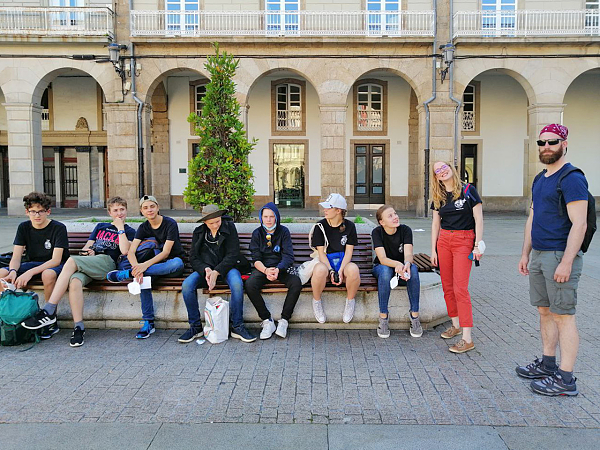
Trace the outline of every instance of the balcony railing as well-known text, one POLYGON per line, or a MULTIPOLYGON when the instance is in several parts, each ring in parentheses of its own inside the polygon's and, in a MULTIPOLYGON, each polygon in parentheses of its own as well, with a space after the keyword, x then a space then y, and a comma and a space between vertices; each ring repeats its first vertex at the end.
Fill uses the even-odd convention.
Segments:
POLYGON ((357 127, 358 131, 380 131, 383 129, 382 124, 382 115, 381 111, 366 111, 358 110, 357 113, 357 127))
POLYGON ((583 35, 600 35, 600 10, 566 10, 558 11, 536 10, 519 10, 515 11, 462 11, 454 14, 454 37, 469 36, 494 37, 515 37, 556 36, 583 35))
POLYGON ((277 110, 277 131, 302 131, 302 111, 298 110, 277 110))
POLYGON ((318 36, 433 36, 433 11, 351 11, 347 12, 339 11, 140 11, 131 11, 131 36, 318 36))
POLYGON ((105 36, 113 38, 114 34, 113 18, 114 14, 110 8, 65 8, 61 7, 45 8, 19 7, 0 7, 0 35, 39 35, 82 36, 105 36))
POLYGON ((475 116, 473 111, 462 111, 462 131, 472 132, 475 131, 475 116))
POLYGON ((43 131, 47 131, 50 129, 49 126, 49 122, 50 117, 48 109, 43 109, 41 115, 41 126, 43 131))

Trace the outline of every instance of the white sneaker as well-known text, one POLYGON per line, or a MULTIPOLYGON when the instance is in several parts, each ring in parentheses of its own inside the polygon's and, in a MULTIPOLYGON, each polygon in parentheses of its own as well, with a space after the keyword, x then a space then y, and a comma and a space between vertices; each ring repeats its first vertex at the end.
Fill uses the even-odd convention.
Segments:
POLYGON ((281 318, 278 322, 277 330, 275 332, 276 335, 282 338, 286 338, 287 334, 288 325, 288 321, 285 319, 281 318))
POLYGON ((355 306, 355 299, 348 300, 347 298, 346 303, 346 304, 343 315, 343 323, 347 323, 351 322, 352 319, 354 314, 355 306))
POLYGON ((318 301, 313 299, 313 311, 316 319, 318 323, 325 323, 326 319, 322 304, 322 301, 318 301))
POLYGON ((264 320, 261 325, 262 326, 262 330, 260 334, 260 338, 261 340, 268 339, 270 338, 276 329, 273 319, 272 318, 270 319, 264 320))

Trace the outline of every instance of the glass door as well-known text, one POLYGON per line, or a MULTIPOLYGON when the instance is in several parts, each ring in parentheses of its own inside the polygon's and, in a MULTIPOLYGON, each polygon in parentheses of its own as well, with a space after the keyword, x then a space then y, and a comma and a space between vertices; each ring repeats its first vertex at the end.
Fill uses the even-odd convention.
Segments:
POLYGON ((354 146, 355 169, 355 189, 354 191, 355 203, 364 204, 376 204, 385 203, 385 175, 384 171, 385 165, 384 159, 385 155, 385 145, 363 144, 358 144, 354 146))
POLYGON ((274 144, 273 149, 273 157, 274 201, 279 208, 286 207, 304 208, 305 176, 305 144, 289 144, 274 144))
POLYGON ((472 184, 477 188, 477 144, 461 144, 461 178, 463 182, 472 184))

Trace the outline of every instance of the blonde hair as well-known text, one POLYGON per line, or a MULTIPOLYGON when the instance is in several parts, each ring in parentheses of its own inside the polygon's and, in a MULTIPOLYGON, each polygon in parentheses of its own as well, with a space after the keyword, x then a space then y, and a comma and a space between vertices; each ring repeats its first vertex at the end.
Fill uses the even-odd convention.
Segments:
POLYGON ((435 164, 440 162, 446 165, 452 169, 452 179, 453 183, 452 196, 454 201, 460 198, 462 187, 462 183, 455 167, 450 163, 443 161, 437 161, 431 164, 430 185, 433 204, 435 209, 439 209, 446 203, 447 193, 444 183, 436 177, 434 169, 435 164))

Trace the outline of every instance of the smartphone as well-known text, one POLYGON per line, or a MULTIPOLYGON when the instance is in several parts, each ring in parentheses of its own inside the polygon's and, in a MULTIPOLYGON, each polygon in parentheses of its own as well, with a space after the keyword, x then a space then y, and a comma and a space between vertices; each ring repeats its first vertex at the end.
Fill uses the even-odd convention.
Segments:
POLYGON ((471 252, 468 256, 469 259, 475 262, 475 266, 478 267, 480 266, 480 261, 474 259, 473 252, 471 252))

